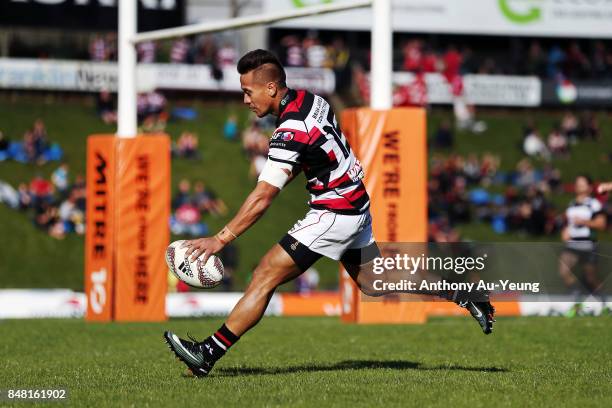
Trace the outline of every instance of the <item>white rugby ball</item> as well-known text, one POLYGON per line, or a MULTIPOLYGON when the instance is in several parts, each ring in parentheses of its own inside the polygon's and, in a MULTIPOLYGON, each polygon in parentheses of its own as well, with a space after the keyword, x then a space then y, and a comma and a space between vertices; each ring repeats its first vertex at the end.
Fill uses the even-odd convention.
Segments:
POLYGON ((171 243, 166 249, 165 258, 169 268, 177 278, 190 286, 200 288, 213 288, 217 286, 222 282, 224 270, 224 266, 219 257, 211 255, 205 265, 203 261, 203 255, 194 261, 190 261, 185 254, 190 249, 187 247, 181 247, 185 240, 179 240, 171 243))

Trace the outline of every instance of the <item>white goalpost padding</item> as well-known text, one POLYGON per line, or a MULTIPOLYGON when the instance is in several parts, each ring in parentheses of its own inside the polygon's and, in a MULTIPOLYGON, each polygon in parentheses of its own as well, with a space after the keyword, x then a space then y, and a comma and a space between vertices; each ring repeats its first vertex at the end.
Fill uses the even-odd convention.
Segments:
POLYGON ((391 87, 392 71, 392 45, 391 0, 359 0, 335 4, 306 7, 292 11, 234 18, 223 21, 197 24, 136 34, 137 20, 137 0, 119 1, 119 58, 118 123, 117 136, 125 138, 135 137, 137 133, 136 91, 136 45, 141 42, 152 40, 159 40, 190 35, 236 29, 302 17, 336 12, 373 6, 371 71, 371 109, 386 110, 392 108, 392 91, 391 87))

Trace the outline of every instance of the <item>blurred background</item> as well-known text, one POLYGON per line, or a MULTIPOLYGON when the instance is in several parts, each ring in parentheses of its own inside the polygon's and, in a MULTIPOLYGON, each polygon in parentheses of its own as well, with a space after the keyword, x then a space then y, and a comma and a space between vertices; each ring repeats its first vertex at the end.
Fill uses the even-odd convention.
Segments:
MULTIPOLYGON (((394 103, 398 106, 424 106, 428 112, 429 241, 436 242, 482 241, 561 242, 566 210, 575 193, 576 177, 587 174, 595 185, 612 179, 612 31, 609 22, 612 6, 605 2, 489 2, 463 2, 399 0, 394 2, 394 103)), ((98 133, 116 132, 117 52, 117 9, 114 1, 2 1, 0 7, 0 288, 66 288, 83 292, 84 177, 86 137, 98 133)), ((338 15, 288 21, 274 25, 138 45, 139 75, 138 115, 141 133, 165 131, 172 137, 172 217, 168 220, 174 239, 198 237, 213 233, 228 222, 254 185, 266 159, 268 142, 275 120, 256 120, 243 105, 235 62, 248 50, 265 47, 275 52, 287 68, 290 86, 320 92, 334 105, 337 114, 347 107, 367 105, 369 100, 370 20, 366 11, 352 11, 348 19, 338 15)), ((228 275, 220 290, 243 290, 261 255, 282 236, 306 210, 307 195, 300 178, 286 188, 260 222, 221 254, 228 275)), ((332 1, 280 0, 165 0, 139 2, 139 31, 143 31, 294 8, 332 1)), ((298 281, 287 284, 283 291, 337 290, 338 264, 323 259, 298 281)), ((607 197, 594 194, 609 221, 612 211, 607 197)), ((611 241, 610 227, 598 232, 599 240, 611 241)), ((171 281, 174 291, 190 290, 171 281)))

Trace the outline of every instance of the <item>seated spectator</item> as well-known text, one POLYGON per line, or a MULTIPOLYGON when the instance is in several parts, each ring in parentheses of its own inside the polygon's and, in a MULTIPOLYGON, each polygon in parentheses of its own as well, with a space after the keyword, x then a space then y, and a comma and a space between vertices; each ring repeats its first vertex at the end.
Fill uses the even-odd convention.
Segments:
POLYGON ((65 233, 70 233, 74 232, 80 235, 84 234, 85 230, 85 215, 83 210, 79 208, 78 202, 79 196, 78 191, 72 191, 67 199, 59 206, 58 213, 59 218, 63 223, 63 229, 65 233))
POLYGON ((247 157, 251 158, 258 154, 260 143, 261 136, 265 137, 257 121, 252 121, 249 127, 243 131, 242 136, 242 141, 243 149, 247 157))
POLYGON ((537 174, 530 161, 525 158, 517 163, 517 172, 515 180, 515 185, 520 188, 527 188, 533 185, 537 182, 537 174))
POLYGON ((24 134, 23 139, 23 149, 25 161, 28 163, 36 162, 38 157, 35 139, 33 134, 31 130, 27 130, 24 134))
POLYGON ((184 204, 191 203, 191 185, 190 181, 186 179, 183 179, 179 182, 177 194, 175 196, 172 201, 172 209, 175 210, 184 204))
POLYGON ((237 139, 238 135, 238 128, 237 119, 236 115, 233 114, 228 117, 226 122, 224 125, 224 137, 225 139, 233 141, 237 139))
POLYGON ((198 138, 193 132, 184 131, 179 137, 177 141, 176 146, 175 152, 176 156, 183 158, 200 160, 200 155, 198 149, 198 138))
POLYGON ((32 198, 32 203, 34 207, 39 207, 43 203, 52 203, 54 199, 53 195, 54 191, 53 184, 40 176, 36 176, 30 183, 29 187, 32 198))
POLYGON ((19 209, 24 210, 29 209, 32 205, 32 196, 29 189, 28 185, 25 183, 20 183, 18 187, 19 209))
POLYGON ((447 120, 443 120, 435 134, 434 139, 435 146, 439 148, 445 149, 452 148, 454 144, 454 135, 451 126, 450 122, 447 120))
POLYGON ((143 121, 143 131, 148 132, 163 131, 167 125, 168 114, 166 110, 167 106, 167 99, 159 92, 155 91, 146 95, 146 115, 143 121))
POLYGON ((8 206, 13 209, 18 209, 20 205, 19 195, 17 191, 9 184, 2 181, 0 181, 0 203, 4 203, 8 206))
POLYGON ((116 123, 117 119, 117 114, 114 102, 111 94, 107 91, 101 91, 96 100, 96 110, 98 115, 102 121, 106 124, 111 124, 116 123))
POLYGON ((600 136, 600 126, 596 115, 591 112, 586 112, 581 119, 579 129, 580 127, 579 134, 583 139, 599 140, 600 136))
POLYGON ((573 113, 568 111, 563 116, 561 122, 561 130, 571 144, 575 144, 577 140, 578 134, 579 125, 577 117, 573 113))
POLYGON ((531 157, 542 158, 549 161, 550 153, 545 144, 539 135, 539 132, 534 128, 529 134, 527 134, 523 141, 523 150, 527 155, 531 157))
POLYGON ((187 234, 191 236, 203 236, 208 234, 208 226, 204 223, 200 221, 201 215, 197 207, 190 203, 186 203, 177 208, 175 213, 170 220, 170 227, 173 234, 178 235, 187 234))
POLYGON ((225 215, 227 212, 227 207, 223 200, 217 197, 214 191, 206 188, 204 182, 199 181, 195 183, 194 188, 193 201, 200 211, 216 216, 225 215))
POLYGON ((561 131, 560 126, 556 125, 551 132, 548 137, 548 148, 553 156, 567 157, 568 149, 568 144, 567 139, 561 131))
POLYGON ((47 129, 44 122, 40 119, 36 119, 32 128, 32 136, 34 139, 34 143, 36 150, 36 157, 40 157, 47 149, 48 143, 47 129))
POLYGON ((63 195, 67 192, 69 186, 68 181, 68 171, 69 167, 67 163, 63 163, 51 174, 51 180, 53 184, 59 193, 63 195))

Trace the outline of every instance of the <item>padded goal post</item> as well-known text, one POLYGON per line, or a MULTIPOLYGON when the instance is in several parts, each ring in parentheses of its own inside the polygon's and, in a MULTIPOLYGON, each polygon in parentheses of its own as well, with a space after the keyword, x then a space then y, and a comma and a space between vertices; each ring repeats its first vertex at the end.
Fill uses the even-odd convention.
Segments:
MULTIPOLYGON (((378 242, 427 242, 427 186, 426 113, 423 108, 397 108, 386 110, 375 110, 367 108, 346 109, 342 114, 342 129, 357 156, 361 161, 365 171, 365 184, 370 197, 374 236, 378 242)), ((389 297, 382 299, 369 298, 363 295, 345 271, 341 267, 340 284, 342 311, 342 320, 346 322, 365 323, 424 323, 427 318, 428 304, 419 300, 411 301, 389 297)))
POLYGON ((161 321, 166 319, 165 303, 167 288, 167 270, 164 254, 170 238, 168 225, 170 214, 170 141, 168 135, 149 135, 132 138, 118 138, 113 135, 96 135, 88 137, 87 150, 87 184, 85 259, 85 289, 88 302, 86 321, 161 321))

